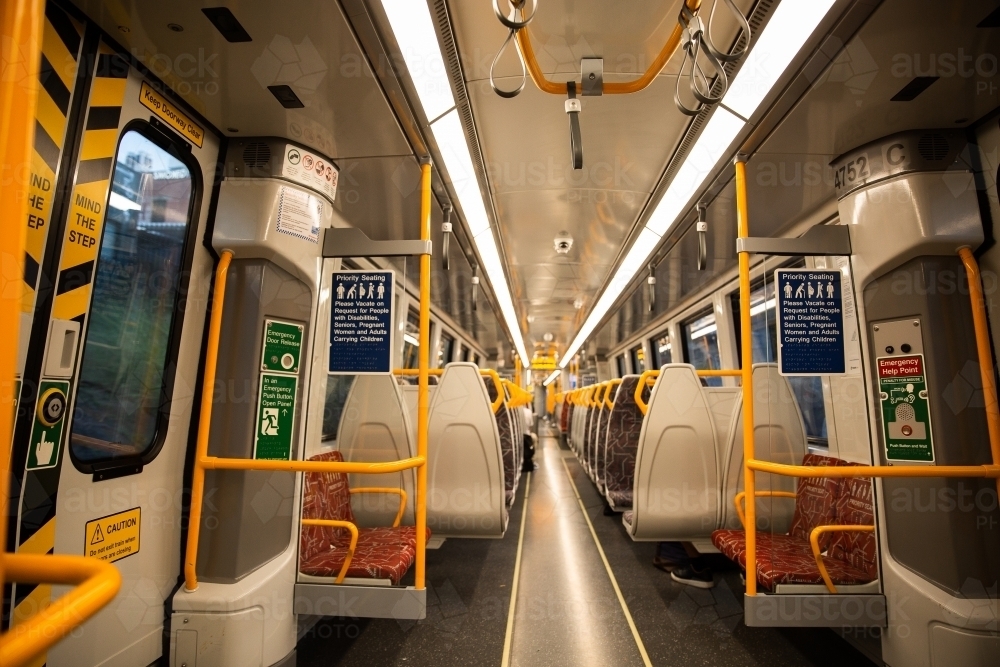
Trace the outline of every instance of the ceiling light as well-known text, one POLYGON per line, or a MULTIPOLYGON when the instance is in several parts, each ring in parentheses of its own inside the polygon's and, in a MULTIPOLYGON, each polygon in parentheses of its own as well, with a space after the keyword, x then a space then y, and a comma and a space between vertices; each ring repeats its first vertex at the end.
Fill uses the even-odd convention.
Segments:
POLYGON ((427 3, 422 0, 381 0, 385 11, 427 119, 434 120, 455 106, 454 98, 427 3))
POLYGON ((782 0, 750 52, 726 95, 707 123, 631 248, 560 361, 560 366, 564 367, 590 335, 647 260, 663 236, 680 218, 723 158, 731 154, 730 147, 745 126, 744 120, 751 117, 834 3, 834 0, 782 0))
POLYGON ((510 294, 506 278, 495 241, 492 230, 488 228, 473 238, 483 263, 483 267, 493 286, 498 305, 513 339, 516 352, 524 363, 530 363, 530 358, 527 354, 516 313, 510 294))
POLYGON ((470 232, 474 236, 490 228, 490 223, 479 187, 472 160, 457 110, 452 110, 432 124, 431 128, 439 148, 450 179, 463 210, 470 232))
POLYGON ((782 0, 751 50, 721 103, 747 120, 758 110, 761 103, 830 9, 835 0, 782 0))
POLYGON ((544 381, 542 385, 547 387, 549 385, 561 374, 561 369, 554 370, 544 381))

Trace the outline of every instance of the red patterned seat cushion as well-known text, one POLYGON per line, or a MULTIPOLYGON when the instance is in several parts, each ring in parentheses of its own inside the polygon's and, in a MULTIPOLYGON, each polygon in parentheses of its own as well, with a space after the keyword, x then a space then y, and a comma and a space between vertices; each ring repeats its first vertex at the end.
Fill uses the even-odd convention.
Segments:
MULTIPOLYGON (((359 528, 357 545, 346 576, 351 577, 389 579, 396 585, 415 560, 416 542, 415 528, 411 526, 359 528)), ((347 528, 303 526, 300 544, 300 571, 308 575, 334 577, 338 576, 349 549, 351 534, 347 528)), ((354 523, 347 477, 341 473, 306 473, 303 509, 303 518, 339 520, 354 523)), ((311 457, 312 461, 343 461, 342 455, 338 450, 311 457)), ((431 534, 428 528, 427 537, 431 534)))
MULTIPOLYGON (((809 543, 791 535, 774 535, 764 532, 757 532, 757 580, 765 589, 773 591, 777 584, 807 584, 820 585, 824 583, 815 562, 809 543)), ((743 530, 717 530, 712 535, 712 542, 723 554, 746 569, 746 540, 743 530)), ((826 557, 824 562, 833 584, 846 585, 867 583, 875 579, 874 575, 854 567, 839 559, 826 557)))
MULTIPOLYGON (((800 478, 797 485, 794 514, 789 534, 807 542, 812 529, 819 525, 833 524, 835 520, 836 500, 841 480, 834 478, 800 478)), ((809 453, 803 458, 802 466, 836 466, 847 465, 847 462, 834 458, 809 453)), ((821 538, 820 547, 826 549, 831 537, 827 534, 821 538)))

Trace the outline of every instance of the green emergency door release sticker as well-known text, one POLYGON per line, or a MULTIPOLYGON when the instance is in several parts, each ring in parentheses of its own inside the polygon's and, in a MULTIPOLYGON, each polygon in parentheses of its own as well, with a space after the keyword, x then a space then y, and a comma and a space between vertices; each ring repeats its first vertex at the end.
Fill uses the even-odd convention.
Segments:
POLYGON ((26 471, 57 467, 59 459, 69 390, 69 381, 43 379, 39 384, 38 396, 26 463, 26 471))
POLYGON ((275 320, 265 320, 261 367, 261 371, 270 371, 290 373, 298 373, 303 339, 303 325, 275 320))
POLYGON ((291 460, 292 435, 295 412, 297 377, 290 375, 270 373, 261 373, 260 380, 256 431, 253 458, 271 460, 291 460))
POLYGON ((933 463, 935 459, 933 445, 928 391, 925 376, 923 355, 913 355, 877 358, 877 364, 885 456, 888 461, 933 463))

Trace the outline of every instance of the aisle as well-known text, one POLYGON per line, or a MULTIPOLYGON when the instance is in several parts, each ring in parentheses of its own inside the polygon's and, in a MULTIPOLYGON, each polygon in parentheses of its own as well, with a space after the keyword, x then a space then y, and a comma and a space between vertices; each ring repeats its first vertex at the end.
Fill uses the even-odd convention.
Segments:
POLYGON ((528 503, 518 592, 513 625, 510 664, 516 667, 532 665, 642 665, 641 655, 562 460, 567 453, 559 449, 556 439, 543 437, 539 440, 538 469, 533 473, 528 503))

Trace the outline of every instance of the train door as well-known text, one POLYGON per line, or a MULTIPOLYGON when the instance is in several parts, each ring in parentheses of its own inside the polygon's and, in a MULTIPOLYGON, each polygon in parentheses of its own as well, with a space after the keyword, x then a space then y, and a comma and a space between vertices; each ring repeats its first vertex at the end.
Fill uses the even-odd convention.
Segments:
MULTIPOLYGON (((54 190, 55 204, 45 243, 36 243, 37 297, 25 316, 21 406, 13 442, 12 505, 18 508, 8 538, 19 552, 88 555, 116 564, 124 581, 117 599, 36 663, 53 665, 150 664, 163 653, 164 601, 178 582, 180 563, 184 470, 212 259, 201 243, 219 147, 217 137, 159 83, 134 68, 94 26, 75 22, 50 3, 45 44, 68 46, 71 26, 81 43, 72 106, 55 98, 66 94, 54 82, 44 87, 69 126, 67 149, 54 190), (61 32, 52 17, 64 18, 61 32)), ((45 585, 16 585, 8 611, 12 624, 31 616, 62 592, 45 585)), ((57 115, 42 95, 38 114, 57 115)))

